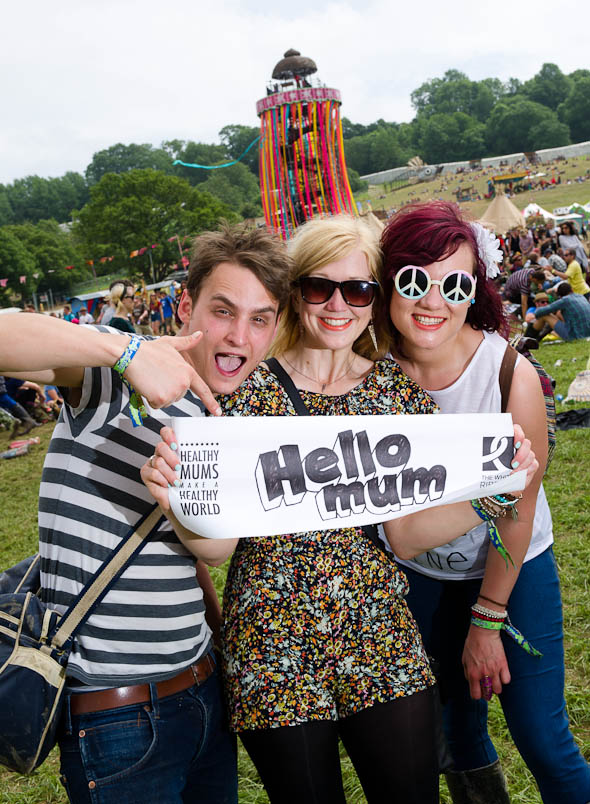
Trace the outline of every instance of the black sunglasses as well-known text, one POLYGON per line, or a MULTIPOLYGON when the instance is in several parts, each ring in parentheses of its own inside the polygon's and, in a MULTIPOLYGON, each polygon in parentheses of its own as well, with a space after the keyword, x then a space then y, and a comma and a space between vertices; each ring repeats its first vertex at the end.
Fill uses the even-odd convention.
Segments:
POLYGON ((366 280, 355 279, 338 282, 323 277, 305 276, 295 281, 293 285, 299 288, 304 301, 311 304, 321 304, 327 302, 332 296, 336 289, 340 290, 342 297, 346 304, 357 307, 365 307, 371 304, 375 297, 376 292, 379 286, 377 282, 366 280))

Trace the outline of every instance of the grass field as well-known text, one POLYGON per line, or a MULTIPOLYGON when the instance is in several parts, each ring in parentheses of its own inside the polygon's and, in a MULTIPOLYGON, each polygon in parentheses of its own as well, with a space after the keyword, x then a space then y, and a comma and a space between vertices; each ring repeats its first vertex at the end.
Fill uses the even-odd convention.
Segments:
MULTIPOLYGON (((462 209, 476 219, 481 218, 491 201, 484 198, 487 188, 487 179, 508 169, 488 168, 464 174, 448 174, 443 177, 438 177, 430 182, 424 182, 386 193, 386 185, 370 185, 367 192, 355 194, 355 198, 363 204, 369 199, 373 210, 396 210, 409 201, 424 201, 435 198, 440 198, 451 201, 455 200, 454 191, 459 187, 464 188, 474 186, 482 197, 481 201, 461 202, 462 209)), ((539 189, 516 194, 511 200, 521 211, 532 201, 552 213, 554 208, 570 205, 575 202, 584 205, 590 201, 590 172, 586 181, 579 183, 573 180, 579 176, 586 176, 586 172, 590 170, 590 155, 537 166, 532 172, 545 172, 549 182, 554 168, 556 177, 560 173, 562 184, 554 185, 543 191, 539 189), (572 183, 566 184, 569 179, 572 183)))
MULTIPOLYGON (((545 483, 554 521, 555 550, 561 574, 565 621, 566 649, 566 693, 572 729, 586 758, 590 760, 590 700, 588 694, 590 679, 590 590, 588 580, 588 565, 590 561, 590 433, 586 430, 558 432, 557 450, 545 483)), ((43 459, 51 434, 51 424, 37 430, 42 443, 25 456, 14 460, 0 462, 0 482, 2 510, 0 525, 0 569, 4 569, 37 550, 37 495, 43 459)), ((59 781, 59 763, 57 752, 53 752, 44 765, 31 777, 19 777, 0 768, 0 804, 66 804, 67 800, 59 781)), ((498 703, 494 701, 491 707, 491 732, 501 757, 508 780, 512 802, 538 804, 540 798, 532 779, 510 741, 498 703)), ((569 344, 543 345, 537 354, 546 369, 557 381, 556 392, 566 396, 568 387, 577 372, 583 369, 590 354, 590 343, 583 341, 569 344), (557 368, 554 364, 557 360, 563 361, 557 368)), ((267 798, 245 753, 240 752, 240 804, 263 804, 267 798)), ((349 804, 362 804, 365 800, 356 777, 347 759, 343 757, 346 791, 349 804)), ((221 591, 225 576, 224 568, 214 571, 217 588, 221 591)), ((9 440, 7 433, 0 433, 0 451, 6 448, 9 440)), ((442 802, 450 802, 444 782, 440 785, 442 802)))

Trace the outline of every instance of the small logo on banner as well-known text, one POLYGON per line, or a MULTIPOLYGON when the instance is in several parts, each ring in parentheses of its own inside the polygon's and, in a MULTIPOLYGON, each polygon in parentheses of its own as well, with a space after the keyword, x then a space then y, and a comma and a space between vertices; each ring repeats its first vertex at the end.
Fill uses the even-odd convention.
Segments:
POLYGON ((498 437, 488 437, 484 436, 482 448, 482 472, 498 472, 506 469, 510 470, 513 457, 513 437, 504 436, 498 437))

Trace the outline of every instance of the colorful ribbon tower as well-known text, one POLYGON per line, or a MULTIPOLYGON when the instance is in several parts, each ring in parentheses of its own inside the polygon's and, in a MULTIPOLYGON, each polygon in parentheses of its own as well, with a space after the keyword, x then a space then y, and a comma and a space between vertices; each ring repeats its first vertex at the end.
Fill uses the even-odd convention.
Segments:
POLYGON ((257 113, 261 120, 260 159, 260 179, 262 202, 266 223, 284 239, 289 239, 296 227, 316 215, 331 215, 341 213, 357 214, 356 206, 349 184, 345 160, 340 113, 341 98, 339 90, 322 87, 301 86, 298 80, 295 89, 286 89, 284 84, 275 84, 266 97, 257 102, 257 113))

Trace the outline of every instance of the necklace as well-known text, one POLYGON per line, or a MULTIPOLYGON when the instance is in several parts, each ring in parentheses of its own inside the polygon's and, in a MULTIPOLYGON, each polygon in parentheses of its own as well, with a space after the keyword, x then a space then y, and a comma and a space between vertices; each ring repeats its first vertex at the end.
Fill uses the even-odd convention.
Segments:
POLYGON ((321 386, 321 393, 323 393, 327 387, 337 383, 339 381, 346 377, 349 372, 357 355, 353 355, 352 359, 348 365, 345 372, 334 380, 329 382, 322 382, 304 373, 298 369, 283 355, 282 357, 285 361, 292 369, 305 378, 321 386))

